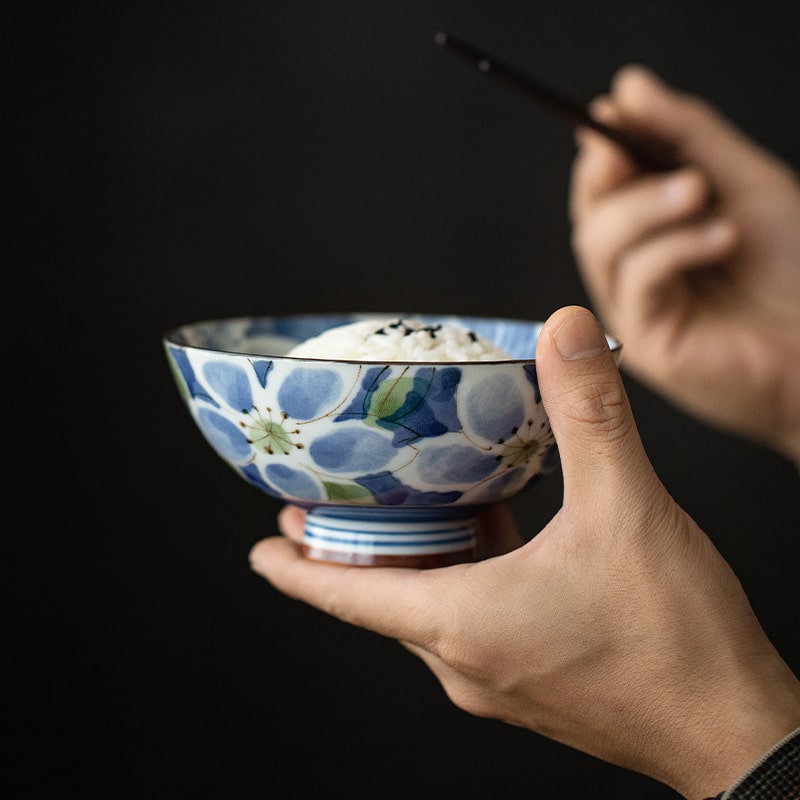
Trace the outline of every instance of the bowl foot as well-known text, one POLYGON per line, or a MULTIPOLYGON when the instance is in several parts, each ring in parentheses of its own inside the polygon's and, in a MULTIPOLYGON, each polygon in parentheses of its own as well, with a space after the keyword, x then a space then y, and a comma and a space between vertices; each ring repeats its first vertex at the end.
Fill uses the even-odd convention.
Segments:
POLYGON ((449 566, 454 564, 470 562, 474 560, 474 548, 455 552, 427 555, 409 555, 405 556, 395 555, 375 555, 359 553, 344 553, 336 551, 331 551, 302 544, 301 549, 304 556, 312 560, 343 565, 365 567, 377 567, 384 566, 426 569, 449 566))
POLYGON ((475 547, 475 522, 469 514, 460 514, 454 517, 450 509, 446 515, 424 510, 379 509, 312 510, 307 513, 302 550, 305 556, 314 560, 357 566, 387 566, 432 568, 473 561, 475 547))

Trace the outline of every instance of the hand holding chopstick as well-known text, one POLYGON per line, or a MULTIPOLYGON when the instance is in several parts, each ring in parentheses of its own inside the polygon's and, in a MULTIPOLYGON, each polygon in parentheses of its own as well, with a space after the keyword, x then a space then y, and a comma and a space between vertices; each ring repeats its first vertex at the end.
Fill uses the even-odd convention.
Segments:
POLYGON ((667 146, 637 137, 607 125, 592 117, 584 106, 475 47, 447 33, 437 32, 434 38, 436 43, 449 49, 476 66, 480 72, 523 93, 542 107, 573 125, 591 128, 622 147, 636 162, 642 170, 652 172, 670 171, 681 165, 667 146))

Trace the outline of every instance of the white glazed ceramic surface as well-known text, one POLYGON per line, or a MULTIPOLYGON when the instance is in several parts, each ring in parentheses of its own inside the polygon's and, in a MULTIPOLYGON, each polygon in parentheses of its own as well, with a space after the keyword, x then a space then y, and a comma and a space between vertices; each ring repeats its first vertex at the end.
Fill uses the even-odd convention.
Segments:
POLYGON ((197 426, 213 449, 250 484, 268 494, 310 510, 305 531, 308 554, 324 559, 370 563, 370 558, 469 552, 474 544, 473 516, 479 506, 512 497, 555 464, 555 444, 537 386, 534 354, 541 322, 406 314, 351 314, 215 320, 184 326, 164 335, 164 346, 179 389, 197 426), (508 361, 452 363, 386 363, 292 358, 283 355, 295 344, 336 325, 346 324, 367 316, 405 316, 432 323, 463 325, 490 339, 514 358, 508 361))

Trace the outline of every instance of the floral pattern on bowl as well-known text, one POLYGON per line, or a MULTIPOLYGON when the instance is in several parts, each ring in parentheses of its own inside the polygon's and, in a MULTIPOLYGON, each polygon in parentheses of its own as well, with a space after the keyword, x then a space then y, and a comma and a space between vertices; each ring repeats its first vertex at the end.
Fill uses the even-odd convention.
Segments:
MULTIPOLYGON (((293 344, 332 325, 350 321, 355 317, 305 316, 220 320, 185 326, 165 335, 163 344, 178 387, 199 430, 216 453, 254 487, 270 495, 312 510, 310 525, 320 537, 329 520, 336 519, 329 544, 343 552, 355 545, 364 553, 414 553, 409 527, 433 524, 443 540, 467 526, 460 541, 448 541, 446 548, 471 547, 474 536, 468 521, 480 505, 510 498, 556 464, 555 442, 540 398, 533 356, 540 323, 467 318, 461 324, 488 326, 500 346, 529 347, 530 357, 504 361, 452 363, 381 363, 294 358, 283 355, 293 344), (403 535, 382 544, 367 540, 374 527, 391 538, 393 524, 403 535)), ((424 552, 433 552, 436 546, 426 543, 424 552)), ((447 322, 461 318, 428 317, 447 322)))

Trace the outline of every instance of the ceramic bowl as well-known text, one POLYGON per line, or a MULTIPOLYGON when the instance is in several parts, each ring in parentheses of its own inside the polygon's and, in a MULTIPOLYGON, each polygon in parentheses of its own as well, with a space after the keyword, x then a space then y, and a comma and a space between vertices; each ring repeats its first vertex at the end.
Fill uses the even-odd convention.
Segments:
POLYGON ((358 565, 440 566, 472 559, 475 545, 475 516, 482 506, 511 498, 553 469, 557 461, 555 441, 539 394, 534 355, 541 321, 405 313, 229 318, 186 324, 164 335, 163 344, 179 390, 197 427, 215 452, 254 488, 281 500, 308 509, 303 548, 308 558, 358 565), (329 328, 369 317, 402 317, 434 324, 460 324, 485 337, 510 354, 511 360, 449 363, 324 360, 286 356, 292 346, 329 328))

